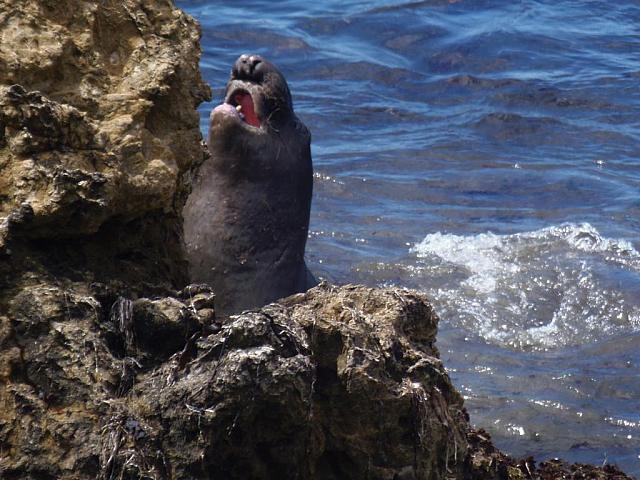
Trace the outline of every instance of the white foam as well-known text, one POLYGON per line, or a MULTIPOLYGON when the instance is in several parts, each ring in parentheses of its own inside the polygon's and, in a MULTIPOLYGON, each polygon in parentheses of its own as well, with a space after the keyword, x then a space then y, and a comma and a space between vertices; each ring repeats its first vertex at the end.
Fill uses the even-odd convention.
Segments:
POLYGON ((437 233, 428 235, 411 249, 419 263, 430 265, 431 272, 437 266, 437 275, 453 277, 461 271, 467 275, 457 283, 430 293, 439 304, 442 318, 472 330, 488 340, 517 347, 547 348, 577 343, 627 329, 636 330, 640 328, 640 294, 628 293, 640 291, 640 254, 629 241, 603 237, 592 225, 567 223, 534 231, 507 235, 485 233, 471 236, 437 233), (632 282, 631 288, 618 288, 621 281, 615 276, 623 271, 625 282, 632 282))

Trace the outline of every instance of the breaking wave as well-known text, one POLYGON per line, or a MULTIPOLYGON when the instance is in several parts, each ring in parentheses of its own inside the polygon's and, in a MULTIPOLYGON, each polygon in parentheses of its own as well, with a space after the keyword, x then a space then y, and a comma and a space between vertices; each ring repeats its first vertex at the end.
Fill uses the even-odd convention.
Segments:
POLYGON ((411 249, 417 256, 418 268, 423 268, 440 277, 448 276, 457 280, 436 287, 431 293, 438 306, 438 311, 445 320, 476 334, 487 341, 519 349, 544 349, 583 344, 626 331, 640 330, 640 254, 628 241, 605 238, 591 225, 567 223, 530 232, 505 235, 487 233, 470 236, 436 233, 428 235, 411 249))

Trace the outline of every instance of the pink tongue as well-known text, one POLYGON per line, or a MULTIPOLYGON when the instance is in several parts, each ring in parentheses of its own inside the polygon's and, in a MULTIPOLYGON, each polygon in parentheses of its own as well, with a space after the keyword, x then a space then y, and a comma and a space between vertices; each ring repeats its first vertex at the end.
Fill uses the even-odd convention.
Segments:
POLYGON ((251 96, 245 93, 240 93, 235 95, 235 99, 236 103, 242 107, 241 111, 244 116, 244 121, 249 124, 255 127, 260 127, 260 122, 254 110, 253 102, 251 96))

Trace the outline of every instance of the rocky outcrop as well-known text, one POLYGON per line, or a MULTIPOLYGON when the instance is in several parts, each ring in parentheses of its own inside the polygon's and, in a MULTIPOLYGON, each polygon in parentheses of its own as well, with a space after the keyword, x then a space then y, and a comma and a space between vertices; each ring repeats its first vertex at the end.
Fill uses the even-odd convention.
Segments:
POLYGON ((211 306, 201 306, 203 315, 172 297, 143 300, 143 296, 167 294, 186 283, 186 267, 181 242, 181 210, 189 190, 189 175, 205 158, 196 106, 211 93, 198 74, 199 32, 196 22, 167 1, 100 1, 73 0, 0 2, 0 478, 61 478, 93 478, 103 465, 97 449, 102 439, 101 426, 112 399, 124 395, 132 385, 137 370, 167 358, 212 316, 211 306), (143 355, 132 353, 133 344, 143 355))
POLYGON ((0 323, 2 350, 0 430, 2 479, 32 478, 281 479, 423 479, 628 478, 614 468, 603 469, 550 462, 536 466, 532 460, 513 461, 495 449, 487 434, 470 430, 461 397, 452 386, 434 347, 438 318, 423 297, 411 291, 322 284, 306 293, 218 322, 213 318, 213 293, 205 286, 192 286, 168 296, 130 300, 108 291, 93 289, 80 294, 78 286, 39 288, 16 295, 9 314, 0 323))
POLYGON ((61 264, 68 264, 68 269, 90 267, 98 277, 122 279, 124 271, 131 280, 144 281, 151 275, 156 282, 185 283, 185 267, 179 238, 181 230, 180 211, 189 192, 188 173, 204 160, 196 106, 211 93, 198 74, 199 30, 193 19, 175 8, 170 1, 108 0, 97 2, 73 0, 1 2, 0 9, 0 251, 16 250, 28 243, 30 256, 39 251, 49 258, 54 250, 61 264), (85 253, 79 262, 77 249, 85 253))
POLYGON ((454 390, 435 349, 437 316, 424 296, 405 290, 323 285, 264 308, 226 319, 215 317, 215 295, 207 285, 187 285, 181 238, 181 210, 190 187, 190 173, 205 159, 195 106, 210 95, 198 72, 198 28, 194 21, 166 0, 24 0, 17 2, 0 1, 0 385, 0 479, 285 479, 464 479, 579 478, 625 478, 618 470, 512 460, 495 450, 486 434, 470 430, 460 395, 454 390))
POLYGON ((164 459, 173 466, 175 478, 209 478, 214 471, 217 478, 396 478, 442 478, 462 467, 467 451, 465 423, 461 397, 453 388, 434 349, 437 317, 424 299, 412 292, 351 287, 336 288, 324 285, 271 306, 227 320, 219 332, 197 341, 190 360, 175 358, 140 381, 134 388, 139 418, 157 438, 157 444, 168 445, 164 459))

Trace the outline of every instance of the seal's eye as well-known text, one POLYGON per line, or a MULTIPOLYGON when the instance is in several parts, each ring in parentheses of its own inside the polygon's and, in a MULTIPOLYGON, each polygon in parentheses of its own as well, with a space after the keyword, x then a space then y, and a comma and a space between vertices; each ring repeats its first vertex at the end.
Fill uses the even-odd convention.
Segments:
POLYGON ((255 111, 252 97, 248 92, 242 91, 234 94, 232 98, 237 110, 241 114, 241 118, 247 123, 258 128, 260 127, 260 121, 255 111))

